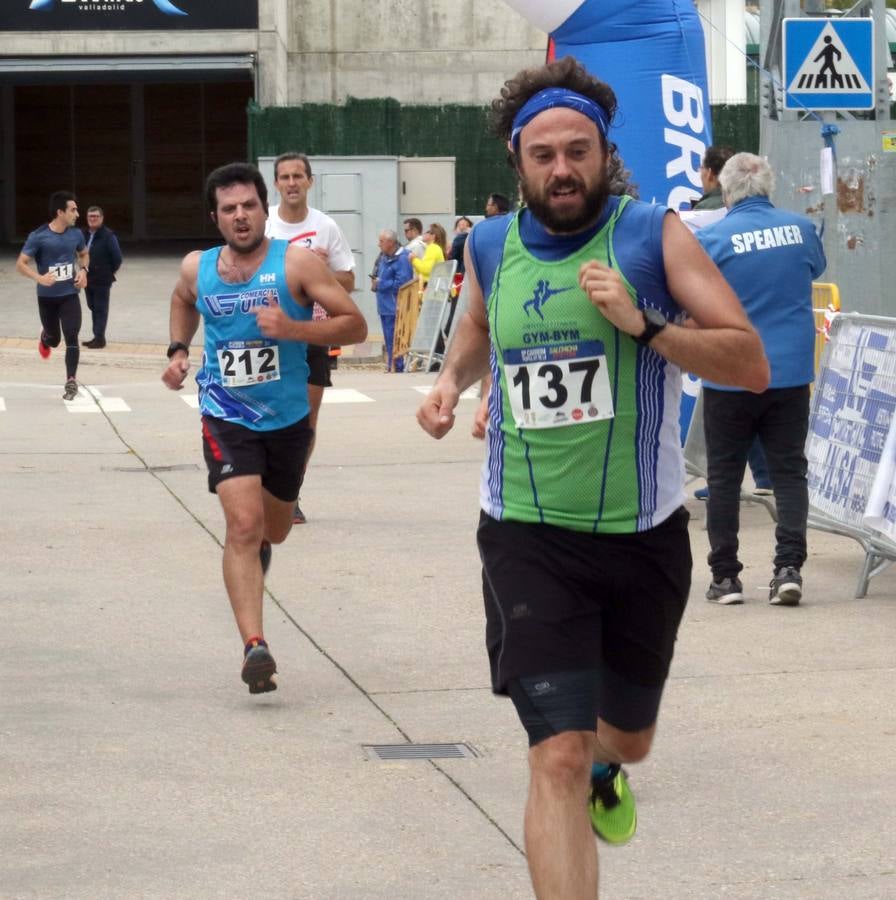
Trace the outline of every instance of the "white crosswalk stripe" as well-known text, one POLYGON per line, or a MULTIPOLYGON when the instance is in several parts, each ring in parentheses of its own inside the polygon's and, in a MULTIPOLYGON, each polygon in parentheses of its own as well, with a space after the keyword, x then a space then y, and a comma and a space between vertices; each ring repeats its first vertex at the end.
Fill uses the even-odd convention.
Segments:
POLYGON ((328 388, 324 390, 323 399, 323 404, 332 403, 347 403, 370 402, 375 402, 374 399, 354 389, 346 389, 328 388))
MULTIPOLYGON (((323 404, 334 403, 348 403, 375 402, 374 398, 368 396, 354 389, 346 389, 328 388, 324 391, 323 400, 323 404)), ((198 395, 194 394, 192 395, 182 395, 183 401, 193 408, 198 408, 199 404, 198 395)))
MULTIPOLYGON (((75 400, 62 402, 61 406, 72 414, 124 413, 133 411, 128 402, 122 397, 106 397, 97 386, 81 384, 75 400)), ((323 404, 353 404, 377 402, 377 398, 352 388, 328 388, 324 391, 323 404)), ((8 393, 0 399, 0 413, 10 412, 9 402, 13 404, 12 411, 30 404, 19 396, 10 397, 8 393)), ((192 409, 199 409, 199 394, 179 392, 179 399, 192 409)), ((431 385, 407 385, 402 387, 414 392, 425 395, 431 390, 431 385)), ((472 387, 461 395, 461 400, 478 400, 477 387, 472 387)), ((27 387, 40 389, 44 393, 56 389, 48 385, 17 385, 13 387, 27 387)), ((116 390, 128 391, 127 385, 121 385, 116 390)), ((7 383, 3 387, 9 388, 11 384, 7 383)))
POLYGON ((80 385, 77 396, 74 400, 66 402, 65 407, 68 412, 75 414, 110 412, 130 412, 131 410, 127 403, 120 397, 105 398, 97 388, 86 385, 80 385))
MULTIPOLYGON (((460 395, 460 399, 465 400, 479 400, 478 387, 470 387, 460 395)), ((425 395, 429 393, 434 386, 431 385, 427 386, 415 386, 413 390, 425 395)))

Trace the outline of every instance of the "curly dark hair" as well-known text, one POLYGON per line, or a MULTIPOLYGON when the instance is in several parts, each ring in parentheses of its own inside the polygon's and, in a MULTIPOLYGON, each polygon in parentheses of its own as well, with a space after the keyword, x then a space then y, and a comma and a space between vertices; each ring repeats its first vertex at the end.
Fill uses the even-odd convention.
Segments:
POLYGON ((252 164, 240 162, 234 162, 215 169, 208 176, 206 182, 206 202, 209 210, 216 215, 218 203, 217 198, 217 189, 229 187, 235 184, 249 185, 254 184, 266 215, 268 211, 267 188, 263 177, 257 168, 252 164))
MULTIPOLYGON (((559 87, 570 89, 595 101, 606 111, 608 120, 612 122, 618 110, 615 93, 610 86, 589 74, 573 56, 565 56, 559 60, 536 67, 523 70, 504 83, 499 97, 492 101, 490 115, 490 129, 494 135, 506 142, 510 139, 513 121, 517 113, 532 96, 546 88, 559 87)), ((626 194, 638 198, 638 187, 630 181, 630 171, 626 169, 615 144, 601 136, 601 141, 609 157, 607 173, 611 194, 626 194)), ((514 170, 518 170, 518 159, 511 151, 508 155, 508 162, 514 170)))

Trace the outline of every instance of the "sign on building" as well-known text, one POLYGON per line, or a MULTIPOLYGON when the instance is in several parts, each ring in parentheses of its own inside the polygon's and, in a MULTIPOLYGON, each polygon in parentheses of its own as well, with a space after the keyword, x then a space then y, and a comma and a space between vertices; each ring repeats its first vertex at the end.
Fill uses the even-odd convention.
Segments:
POLYGON ((874 48, 873 19, 847 19, 793 18, 783 20, 784 108, 789 109, 834 110, 874 109, 874 48))
POLYGON ((258 25, 258 0, 2 0, 3 10, 0 30, 30 31, 137 30, 181 30, 256 29, 258 25))

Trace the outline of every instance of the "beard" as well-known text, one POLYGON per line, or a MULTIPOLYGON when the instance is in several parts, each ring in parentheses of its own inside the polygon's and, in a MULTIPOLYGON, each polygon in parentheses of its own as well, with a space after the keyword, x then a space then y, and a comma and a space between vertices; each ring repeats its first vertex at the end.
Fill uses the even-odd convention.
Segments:
POLYGON ((225 241, 230 248, 235 257, 239 255, 250 255, 261 245, 265 238, 264 230, 261 233, 256 235, 250 244, 243 245, 237 244, 234 240, 226 239, 225 241))
POLYGON ((521 171, 519 176, 522 198, 535 217, 551 232, 562 234, 572 234, 583 230, 596 222, 603 210, 609 196, 609 185, 604 177, 589 187, 581 180, 572 176, 561 179, 552 179, 540 190, 532 186, 521 171), (557 209, 551 206, 551 193, 557 189, 572 188, 577 189, 583 202, 577 209, 557 209))

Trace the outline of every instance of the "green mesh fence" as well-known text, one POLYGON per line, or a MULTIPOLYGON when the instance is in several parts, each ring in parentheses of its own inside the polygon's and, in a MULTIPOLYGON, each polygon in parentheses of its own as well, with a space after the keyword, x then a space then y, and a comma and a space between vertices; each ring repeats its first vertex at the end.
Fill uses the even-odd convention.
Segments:
MULTIPOLYGON (((506 163, 506 150, 487 130, 487 110, 481 107, 454 105, 436 106, 409 106, 392 99, 359 100, 350 98, 345 105, 307 104, 297 107, 249 107, 249 146, 251 157, 274 156, 287 149, 297 149, 311 156, 377 155, 398 156, 453 156, 456 160, 456 211, 474 214, 482 213, 489 193, 500 192, 512 198, 516 196, 516 178, 506 163)), ((756 105, 714 106, 712 112, 715 143, 728 143, 739 150, 759 151, 759 113, 756 105)))
POLYGON ((252 157, 276 155, 286 148, 297 148, 312 157, 330 155, 455 156, 456 210, 472 214, 482 213, 488 195, 495 191, 515 196, 515 177, 505 161, 505 154, 499 142, 487 132, 486 109, 472 106, 448 105, 439 107, 402 105, 393 99, 362 100, 350 99, 345 105, 307 104, 297 107, 262 108, 249 105, 249 142, 252 157))
POLYGON ((713 144, 730 146, 738 152, 758 153, 760 141, 760 118, 758 105, 745 104, 737 105, 712 105, 713 144))

